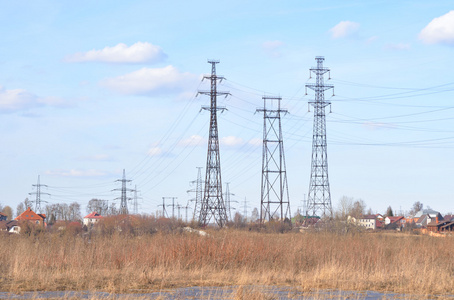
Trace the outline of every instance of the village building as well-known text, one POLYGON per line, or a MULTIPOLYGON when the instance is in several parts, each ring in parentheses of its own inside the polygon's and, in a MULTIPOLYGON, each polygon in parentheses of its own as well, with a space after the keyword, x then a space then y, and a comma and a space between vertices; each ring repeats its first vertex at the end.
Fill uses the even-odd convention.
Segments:
POLYGON ((7 219, 7 215, 1 212, 0 213, 0 221, 6 221, 7 219))
POLYGON ((84 217, 83 221, 83 225, 88 226, 86 227, 92 226, 98 222, 104 217, 100 215, 100 214, 96 212, 93 212, 88 215, 84 217))
POLYGON ((46 215, 44 214, 39 214, 35 213, 30 207, 14 219, 17 221, 27 221, 37 225, 46 226, 47 224, 45 223, 46 215))

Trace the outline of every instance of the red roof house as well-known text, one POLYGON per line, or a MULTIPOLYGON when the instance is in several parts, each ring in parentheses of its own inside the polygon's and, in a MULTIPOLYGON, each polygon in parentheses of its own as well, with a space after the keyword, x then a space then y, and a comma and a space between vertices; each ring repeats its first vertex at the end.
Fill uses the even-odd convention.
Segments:
POLYGON ((87 226, 92 225, 93 225, 99 221, 99 220, 103 218, 100 214, 96 212, 93 212, 84 217, 83 224, 87 226))
POLYGON ((28 221, 38 225, 43 225, 44 227, 45 223, 46 215, 44 214, 38 214, 31 210, 31 208, 30 207, 21 214, 15 218, 15 220, 20 221, 28 221))

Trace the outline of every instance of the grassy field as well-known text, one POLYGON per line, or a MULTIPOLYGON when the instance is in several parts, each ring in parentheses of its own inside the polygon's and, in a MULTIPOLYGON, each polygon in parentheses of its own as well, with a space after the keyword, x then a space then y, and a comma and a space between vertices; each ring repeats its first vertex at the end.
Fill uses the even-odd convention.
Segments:
POLYGON ((148 291, 187 286, 266 285, 279 285, 294 286, 306 291, 322 289, 363 290, 385 291, 398 293, 452 295, 454 287, 454 238, 438 238, 418 235, 367 233, 361 233, 342 235, 325 232, 260 233, 229 229, 231 230, 208 231, 209 237, 177 230, 165 233, 135 235, 114 233, 108 235, 56 234, 42 233, 30 236, 16 235, 0 237, 0 290, 10 292, 31 291, 98 290, 110 292, 130 292, 135 290, 148 291))

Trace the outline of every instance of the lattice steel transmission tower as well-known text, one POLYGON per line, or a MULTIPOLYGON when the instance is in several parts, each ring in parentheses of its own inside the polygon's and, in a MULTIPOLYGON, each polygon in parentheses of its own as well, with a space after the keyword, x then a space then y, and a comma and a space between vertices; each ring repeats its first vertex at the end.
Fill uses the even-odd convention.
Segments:
POLYGON ((115 200, 121 199, 120 208, 120 214, 125 215, 129 213, 127 203, 128 200, 131 200, 131 198, 127 196, 127 192, 131 192, 135 191, 132 189, 128 189, 126 186, 127 183, 133 181, 131 180, 127 180, 125 175, 125 171, 123 168, 123 178, 115 181, 117 182, 121 182, 122 184, 122 188, 120 189, 115 189, 111 191, 121 191, 121 197, 114 199, 115 200))
POLYGON ((311 173, 309 190, 306 211, 307 216, 317 216, 323 218, 332 218, 332 207, 329 183, 328 174, 327 146, 326 133, 326 128, 325 107, 332 104, 329 100, 325 100, 324 92, 335 87, 329 84, 324 84, 324 75, 331 70, 323 66, 324 57, 318 56, 314 59, 317 61, 317 67, 310 68, 310 74, 314 73, 316 76, 316 80, 315 84, 306 84, 306 90, 309 88, 315 91, 315 100, 308 103, 314 107, 313 140, 312 145, 312 152, 311 173))
POLYGON ((188 190, 187 193, 195 192, 195 198, 194 198, 188 201, 193 201, 195 202, 193 214, 193 220, 198 220, 199 217, 202 204, 203 192, 203 184, 201 172, 202 167, 197 167, 198 171, 197 179, 198 180, 189 182, 196 185, 195 189, 188 190))
POLYGON ((205 183, 204 193, 198 221, 200 225, 205 226, 211 221, 212 217, 219 227, 223 227, 227 221, 227 215, 223 198, 222 190, 221 171, 219 148, 218 128, 217 119, 217 111, 220 110, 222 112, 226 108, 217 106, 217 96, 222 95, 226 96, 230 93, 217 91, 217 82, 222 81, 224 77, 216 75, 216 65, 220 61, 209 60, 208 63, 210 63, 212 68, 211 75, 204 76, 204 79, 209 79, 211 82, 211 87, 210 91, 199 91, 200 94, 209 95, 210 97, 210 106, 201 108, 210 111, 210 122, 208 146, 205 183))
POLYGON ((256 112, 263 112, 264 121, 263 134, 262 169, 261 194, 261 199, 260 222, 269 221, 276 217, 282 220, 291 217, 290 212, 290 207, 287 180, 281 121, 281 114, 287 115, 288 111, 280 107, 281 97, 261 97, 264 101, 264 105, 263 109, 257 109, 256 112))
POLYGON ((34 212, 39 214, 42 213, 41 208, 41 202, 47 202, 41 200, 41 195, 46 195, 50 196, 50 194, 41 192, 41 187, 48 187, 47 185, 41 184, 40 183, 40 175, 38 175, 38 177, 37 184, 34 184, 31 186, 36 187, 36 192, 32 192, 28 194, 31 195, 36 195, 35 204, 35 208, 34 212))

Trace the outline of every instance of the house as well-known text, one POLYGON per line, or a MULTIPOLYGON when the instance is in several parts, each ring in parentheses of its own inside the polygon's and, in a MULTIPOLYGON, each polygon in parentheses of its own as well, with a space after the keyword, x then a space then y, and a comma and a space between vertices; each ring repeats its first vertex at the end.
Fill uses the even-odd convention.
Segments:
POLYGON ((381 221, 377 221, 376 215, 364 215, 358 218, 357 218, 349 216, 348 218, 348 222, 353 223, 359 226, 365 227, 366 229, 370 229, 374 230, 377 229, 377 223, 381 221))
POLYGON ((435 220, 434 220, 427 224, 427 230, 429 231, 436 232, 440 232, 442 227, 450 223, 454 223, 454 222, 445 221, 443 220, 439 222, 438 222, 435 220))
POLYGON ((83 225, 87 226, 92 226, 98 222, 104 217, 100 215, 100 214, 96 212, 93 212, 88 215, 84 217, 83 221, 83 225))
POLYGON ((21 214, 14 219, 17 221, 28 221, 33 223, 37 225, 46 226, 45 219, 46 219, 46 215, 44 214, 38 214, 31 210, 31 208, 30 207, 21 214))
POLYGON ((429 208, 420 211, 415 214, 414 219, 416 219, 415 224, 419 227, 425 227, 434 220, 438 223, 439 221, 444 220, 442 215, 437 211, 436 211, 429 208))
POLYGON ((453 221, 454 223, 454 215, 446 215, 442 218, 446 221, 453 221))
POLYGON ((6 232, 15 233, 19 233, 20 229, 20 228, 18 225, 18 221, 13 220, 11 221, 0 221, 0 232, 6 232))
POLYGON ((6 221, 7 219, 7 215, 1 212, 0 213, 0 221, 6 221))
POLYGON ((396 223, 400 225, 404 223, 405 223, 405 218, 401 216, 387 216, 385 219, 385 225, 391 224, 392 223, 396 223))
POLYGON ((8 232, 10 233, 14 233, 19 234, 20 232, 20 227, 18 221, 14 220, 12 220, 7 223, 8 232))
POLYGON ((450 232, 454 231, 454 221, 448 221, 446 224, 440 227, 440 231, 443 232, 450 232))

